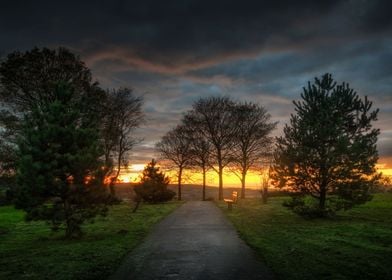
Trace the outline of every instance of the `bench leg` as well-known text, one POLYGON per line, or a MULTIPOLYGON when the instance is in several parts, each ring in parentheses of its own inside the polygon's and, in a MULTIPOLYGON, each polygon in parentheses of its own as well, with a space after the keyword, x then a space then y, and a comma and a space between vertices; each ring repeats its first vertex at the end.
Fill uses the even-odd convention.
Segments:
POLYGON ((230 202, 228 202, 228 210, 232 210, 232 203, 230 202))

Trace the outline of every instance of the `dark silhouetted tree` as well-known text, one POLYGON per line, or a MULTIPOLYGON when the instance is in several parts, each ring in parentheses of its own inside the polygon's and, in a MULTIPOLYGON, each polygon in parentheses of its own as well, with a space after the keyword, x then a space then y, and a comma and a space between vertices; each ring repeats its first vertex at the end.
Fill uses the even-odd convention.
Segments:
POLYGON ((199 131, 206 140, 212 145, 211 156, 211 166, 217 173, 219 177, 219 200, 223 200, 223 170, 230 162, 232 158, 233 149, 235 145, 234 136, 236 132, 235 119, 234 120, 232 108, 236 105, 229 97, 206 97, 208 98, 203 98, 194 103, 191 111, 189 111, 185 117, 187 123, 199 131))
POLYGON ((17 118, 6 110, 1 110, 0 113, 0 158, 1 156, 0 165, 0 177, 5 176, 12 176, 15 172, 17 156, 16 154, 17 146, 17 135, 16 131, 20 131, 20 125, 17 118))
POLYGON ((206 180, 207 172, 211 167, 210 160, 211 162, 212 145, 211 144, 196 127, 192 127, 192 125, 187 123, 186 119, 184 119, 182 124, 186 127, 186 131, 188 136, 191 140, 191 152, 192 156, 190 164, 190 167, 202 171, 202 201, 206 200, 206 180))
MULTIPOLYGON (((95 117, 104 112, 103 107, 105 92, 99 88, 97 83, 92 82, 91 72, 80 59, 67 49, 61 48, 54 50, 46 48, 36 48, 25 52, 16 51, 3 58, 0 64, 0 101, 2 106, 0 116, 0 124, 3 135, 1 144, 4 150, 14 155, 0 158, 2 166, 14 168, 18 157, 17 146, 15 140, 20 134, 25 114, 37 109, 45 106, 49 103, 57 100, 56 88, 59 82, 66 82, 75 94, 72 96, 72 100, 69 100, 70 104, 88 104, 88 106, 79 107, 80 113, 84 115, 84 122, 90 121, 94 121, 97 126, 100 125, 100 118, 95 117)), ((15 174, 15 169, 10 169, 11 173, 15 174)))
POLYGON ((46 220, 50 222, 54 231, 65 224, 67 238, 80 236, 82 223, 87 219, 92 218, 98 214, 106 214, 107 206, 111 201, 111 197, 102 183, 102 163, 100 159, 103 153, 99 140, 98 129, 91 120, 91 116, 87 116, 81 113, 81 108, 89 104, 72 102, 77 94, 66 84, 60 84, 53 91, 50 99, 45 103, 41 102, 25 115, 25 122, 20 135, 19 150, 20 154, 17 173, 18 189, 16 205, 26 211, 28 220, 46 220))
POLYGON ((230 165, 233 173, 237 175, 241 182, 241 198, 245 198, 245 190, 246 176, 250 168, 255 167, 265 157, 272 153, 272 137, 269 136, 272 131, 276 126, 276 122, 270 122, 270 116, 264 107, 254 103, 237 103, 233 109, 233 113, 237 130, 233 140, 236 144, 233 150, 234 151, 232 161, 230 165))
POLYGON ((23 52, 16 51, 8 55, 0 64, 0 95, 1 101, 5 102, 7 106, 15 110, 25 112, 37 107, 44 106, 49 102, 56 100, 55 88, 59 82, 66 82, 77 94, 72 98, 89 100, 90 106, 82 111, 98 109, 93 106, 96 102, 98 97, 104 97, 104 92, 98 87, 98 83, 92 83, 91 72, 80 59, 80 58, 65 48, 52 49, 44 48, 35 48, 29 51, 23 52))
POLYGON ((191 144, 191 139, 185 127, 181 125, 179 125, 171 130, 165 135, 162 138, 156 145, 156 148, 160 154, 162 158, 170 161, 174 165, 177 170, 178 188, 178 200, 181 200, 181 191, 183 172, 185 168, 190 167, 192 159, 191 144))
MULTIPOLYGON (((172 200, 176 193, 166 188, 170 181, 168 177, 160 171, 159 172, 160 168, 156 166, 156 162, 154 159, 145 167, 141 177, 140 183, 135 186, 134 189, 136 196, 138 197, 137 201, 139 204, 141 200, 151 203, 158 203, 167 201, 172 200)), ((134 208, 137 209, 137 207, 134 208)))
POLYGON ((372 127, 372 122, 377 120, 378 109, 371 111, 372 103, 367 98, 361 99, 356 92, 345 83, 338 85, 333 80, 331 74, 326 74, 320 79, 316 78, 313 84, 309 82, 301 95, 303 101, 294 101, 296 114, 291 116, 290 125, 286 125, 284 129, 284 137, 278 138, 275 158, 276 162, 272 174, 275 184, 279 186, 287 186, 298 192, 312 196, 318 203, 313 207, 307 205, 304 200, 298 199, 291 206, 299 212, 307 212, 312 211, 316 215, 325 215, 340 209, 347 209, 356 204, 364 203, 370 199, 369 190, 378 178, 375 168, 378 158, 376 147, 377 137, 380 131, 372 127))
POLYGON ((107 91, 107 100, 104 108, 105 110, 105 115, 102 121, 102 134, 104 145, 104 152, 106 173, 106 177, 109 183, 112 194, 114 194, 114 184, 117 180, 122 168, 128 165, 128 157, 129 153, 140 140, 135 137, 134 132, 144 120, 144 116, 142 109, 143 99, 134 95, 130 89, 124 88, 119 90, 107 91))

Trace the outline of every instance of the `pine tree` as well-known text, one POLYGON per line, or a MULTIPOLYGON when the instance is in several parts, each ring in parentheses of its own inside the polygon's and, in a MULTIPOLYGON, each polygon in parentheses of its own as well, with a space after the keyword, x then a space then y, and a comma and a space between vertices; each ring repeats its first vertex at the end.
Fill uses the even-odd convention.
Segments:
POLYGON ((156 166, 156 162, 153 158, 152 161, 145 167, 141 177, 140 183, 134 188, 136 195, 146 202, 155 203, 163 202, 171 200, 175 196, 175 192, 167 189, 167 187, 170 181, 168 177, 164 173, 160 171, 159 172, 160 168, 156 166))
POLYGON ((103 152, 99 143, 98 129, 93 124, 90 119, 86 120, 79 107, 87 105, 72 103, 74 92, 67 84, 59 84, 54 93, 55 97, 53 101, 35 107, 25 118, 25 124, 20 137, 19 146, 20 157, 17 172, 17 176, 19 188, 16 205, 27 211, 27 220, 46 220, 51 223, 52 229, 56 230, 65 225, 67 237, 78 237, 81 233, 81 225, 87 219, 92 218, 98 214, 105 214, 107 210, 106 205, 111 202, 111 198, 102 184, 102 163, 99 159, 103 152))
POLYGON ((316 78, 314 84, 308 84, 301 95, 302 101, 294 102, 296 114, 291 116, 290 125, 286 125, 284 129, 284 137, 277 138, 277 146, 275 158, 276 163, 273 169, 272 177, 276 186, 287 186, 299 193, 313 197, 318 204, 309 206, 303 198, 296 198, 295 203, 288 204, 296 211, 319 216, 328 214, 340 209, 347 209, 357 204, 365 203, 371 198, 369 190, 378 178, 375 168, 378 158, 376 144, 379 130, 372 127, 372 122, 377 120, 378 109, 371 112, 372 103, 366 97, 362 100, 354 90, 345 83, 338 85, 333 80, 331 74, 326 74, 320 79, 316 78))

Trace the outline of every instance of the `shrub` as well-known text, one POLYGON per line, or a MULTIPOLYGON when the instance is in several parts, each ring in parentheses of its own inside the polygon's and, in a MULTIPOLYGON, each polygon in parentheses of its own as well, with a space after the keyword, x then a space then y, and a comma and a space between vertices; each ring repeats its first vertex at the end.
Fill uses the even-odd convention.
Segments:
POLYGON ((283 206, 284 206, 290 209, 295 213, 299 215, 307 218, 311 218, 328 217, 334 216, 336 209, 328 203, 324 209, 321 209, 318 204, 318 201, 310 196, 296 195, 291 196, 291 199, 287 200, 283 202, 283 206))
POLYGON ((135 192, 137 197, 146 202, 153 203, 158 203, 167 201, 172 200, 176 193, 172 191, 167 189, 169 182, 169 178, 163 173, 159 171, 159 167, 156 167, 156 161, 153 159, 144 169, 140 183, 133 188, 135 192))

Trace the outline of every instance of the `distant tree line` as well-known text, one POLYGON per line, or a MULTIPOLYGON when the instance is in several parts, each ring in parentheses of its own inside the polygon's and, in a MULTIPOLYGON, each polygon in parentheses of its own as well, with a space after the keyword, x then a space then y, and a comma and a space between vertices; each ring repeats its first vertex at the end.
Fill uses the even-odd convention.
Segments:
POLYGON ((162 158, 170 161, 177 168, 178 184, 178 199, 181 200, 181 186, 184 169, 197 168, 203 172, 203 188, 202 199, 205 200, 206 172, 211 169, 217 173, 219 178, 219 200, 223 200, 223 173, 225 168, 232 170, 239 178, 241 182, 241 198, 245 198, 246 182, 246 177, 249 170, 257 165, 265 157, 271 156, 273 139, 270 134, 276 126, 276 122, 271 122, 270 117, 265 108, 255 103, 236 102, 228 97, 207 97, 199 100, 193 104, 193 108, 185 114, 179 125, 168 132, 156 146, 162 158))
POLYGON ((117 179, 122 168, 127 162, 127 154, 138 140, 134 135, 134 131, 143 121, 142 98, 134 95, 131 89, 123 88, 116 90, 103 90, 97 82, 93 82, 91 72, 80 58, 65 48, 52 49, 44 48, 36 48, 25 52, 12 52, 0 62, 0 100, 1 104, 0 119, 1 134, 0 149, 0 176, 3 181, 9 182, 8 195, 13 198, 16 205, 27 212, 27 218, 31 220, 40 219, 48 220, 55 230, 65 225, 67 237, 80 235, 82 222, 99 214, 105 214, 108 205, 112 203, 114 198, 114 183, 117 179))

